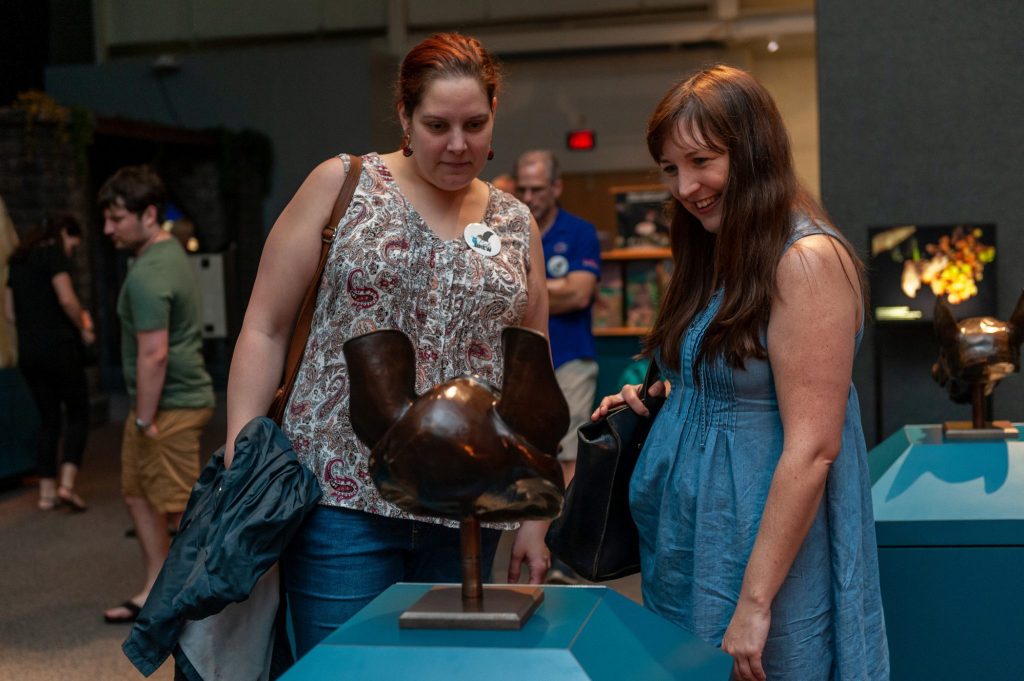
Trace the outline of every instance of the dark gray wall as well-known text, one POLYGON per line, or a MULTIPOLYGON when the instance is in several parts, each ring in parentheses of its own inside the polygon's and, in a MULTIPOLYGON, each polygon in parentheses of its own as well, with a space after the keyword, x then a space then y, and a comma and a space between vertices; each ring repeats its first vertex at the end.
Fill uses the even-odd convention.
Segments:
POLYGON ((47 69, 46 91, 63 105, 83 105, 100 114, 200 129, 209 127, 250 128, 266 133, 273 143, 275 160, 271 192, 265 205, 264 222, 268 229, 310 170, 321 161, 341 151, 364 153, 371 149, 373 128, 371 110, 371 55, 366 40, 300 45, 282 44, 180 55, 180 69, 162 74, 153 69, 153 57, 121 59, 98 65, 59 66, 47 69))
MULTIPOLYGON (((1024 3, 1014 0, 899 0, 817 0, 822 197, 827 209, 856 246, 866 249, 868 226, 906 224, 993 223, 997 224, 998 309, 988 313, 1007 319, 1024 284, 1024 87, 1021 77, 1024 60, 1024 3)), ((855 371, 869 445, 905 424, 970 418, 970 408, 949 402, 927 372, 938 351, 929 326, 881 330, 869 327, 855 371), (876 357, 881 359, 882 391, 875 391, 876 357), (876 428, 876 409, 881 406, 881 426, 876 428)), ((1024 421, 1024 376, 1010 376, 995 390, 994 416, 1024 421)))

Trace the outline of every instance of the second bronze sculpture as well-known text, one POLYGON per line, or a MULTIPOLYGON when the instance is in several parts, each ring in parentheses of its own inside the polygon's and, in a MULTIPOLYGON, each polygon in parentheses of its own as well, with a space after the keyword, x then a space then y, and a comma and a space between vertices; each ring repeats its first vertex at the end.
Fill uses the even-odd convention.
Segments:
POLYGON ((1020 370, 1020 346, 1024 338, 1024 291, 1022 293, 1009 320, 1002 321, 990 316, 969 318, 957 321, 945 301, 941 297, 936 300, 934 324, 940 347, 939 357, 932 369, 932 377, 946 389, 954 403, 972 403, 972 421, 967 423, 948 422, 944 429, 946 437, 967 439, 1014 438, 1018 431, 1007 421, 989 422, 985 401, 1000 381, 1007 376, 1020 370))
POLYGON ((460 608, 451 604, 452 594, 441 591, 428 593, 426 607, 413 606, 402 618, 402 626, 489 628, 514 628, 521 625, 543 597, 541 590, 488 589, 486 605, 479 572, 479 522, 553 518, 560 513, 565 493, 561 470, 554 454, 569 425, 568 408, 555 379, 546 338, 533 330, 511 327, 503 330, 503 378, 500 390, 473 375, 455 377, 417 395, 415 353, 411 340, 399 330, 380 330, 348 340, 343 347, 350 379, 350 418, 356 435, 370 448, 369 471, 383 497, 409 513, 460 520, 462 533, 463 579, 460 608), (436 606, 448 613, 433 612, 436 606))

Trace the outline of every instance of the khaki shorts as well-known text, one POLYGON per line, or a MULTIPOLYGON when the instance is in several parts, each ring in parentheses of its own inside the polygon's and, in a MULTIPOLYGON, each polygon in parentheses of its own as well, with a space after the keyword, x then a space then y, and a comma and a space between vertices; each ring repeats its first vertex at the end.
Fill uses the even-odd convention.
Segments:
POLYGON ((157 513, 178 513, 185 509, 191 490, 199 475, 199 448, 202 429, 212 418, 213 408, 194 409, 171 409, 158 411, 155 420, 159 432, 156 438, 149 438, 135 426, 135 411, 131 410, 125 422, 121 455, 122 463, 122 495, 145 498, 157 513))
POLYGON ((598 372, 597 362, 591 359, 576 359, 565 363, 556 369, 556 379, 569 406, 570 418, 570 428, 560 444, 560 450, 557 457, 559 461, 575 461, 577 457, 577 449, 578 441, 577 430, 580 426, 590 422, 590 417, 593 412, 598 372))

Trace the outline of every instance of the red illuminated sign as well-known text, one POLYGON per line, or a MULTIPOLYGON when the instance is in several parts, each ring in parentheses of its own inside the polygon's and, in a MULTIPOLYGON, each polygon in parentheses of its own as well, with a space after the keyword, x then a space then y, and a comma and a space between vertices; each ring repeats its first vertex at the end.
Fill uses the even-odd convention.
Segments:
POLYGON ((567 148, 572 151, 579 151, 594 150, 596 143, 595 131, 588 129, 574 130, 567 133, 567 148))

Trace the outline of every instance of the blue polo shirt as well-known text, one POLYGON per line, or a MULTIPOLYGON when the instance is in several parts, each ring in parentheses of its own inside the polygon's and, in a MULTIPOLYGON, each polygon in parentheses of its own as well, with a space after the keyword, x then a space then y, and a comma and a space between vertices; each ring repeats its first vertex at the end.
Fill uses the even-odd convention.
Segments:
MULTIPOLYGON (((559 208, 554 223, 542 237, 542 241, 547 279, 565 278, 572 271, 588 271, 600 278, 600 248, 595 226, 559 208)), ((592 301, 585 309, 549 316, 549 334, 555 368, 574 359, 587 358, 596 359, 596 346, 591 326, 592 301)))

